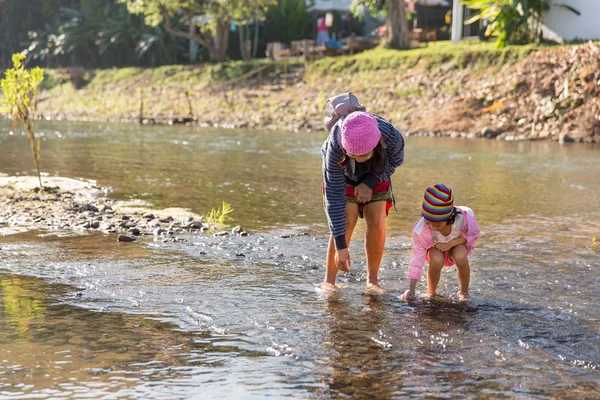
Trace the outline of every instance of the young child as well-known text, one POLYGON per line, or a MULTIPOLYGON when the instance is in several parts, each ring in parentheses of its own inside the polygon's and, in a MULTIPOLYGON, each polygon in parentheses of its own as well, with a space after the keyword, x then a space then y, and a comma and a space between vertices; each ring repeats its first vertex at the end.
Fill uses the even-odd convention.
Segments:
POLYGON ((452 190, 443 184, 436 184, 425 191, 422 207, 422 217, 415 225, 413 229, 413 248, 407 275, 410 280, 409 289, 401 296, 405 301, 415 298, 416 283, 421 279, 421 273, 425 260, 429 263, 427 275, 428 290, 427 297, 431 298, 435 295, 442 268, 456 264, 458 281, 460 289, 458 295, 460 301, 468 301, 469 297, 470 266, 468 258, 480 233, 479 227, 473 212, 469 207, 455 207, 452 190))

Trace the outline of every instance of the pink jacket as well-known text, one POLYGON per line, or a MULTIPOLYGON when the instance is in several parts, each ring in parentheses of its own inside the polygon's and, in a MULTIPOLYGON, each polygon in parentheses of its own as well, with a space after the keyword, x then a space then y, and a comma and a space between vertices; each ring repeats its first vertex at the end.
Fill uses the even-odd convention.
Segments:
MULTIPOLYGON (((423 217, 413 226, 413 247, 407 275, 409 279, 421 280, 421 274, 425 261, 428 250, 433 247, 433 234, 423 217)), ((456 207, 461 210, 464 216, 463 221, 463 228, 460 237, 464 237, 467 241, 466 246, 469 255, 475 246, 475 242, 480 233, 480 230, 473 211, 470 208, 463 206, 456 207)))

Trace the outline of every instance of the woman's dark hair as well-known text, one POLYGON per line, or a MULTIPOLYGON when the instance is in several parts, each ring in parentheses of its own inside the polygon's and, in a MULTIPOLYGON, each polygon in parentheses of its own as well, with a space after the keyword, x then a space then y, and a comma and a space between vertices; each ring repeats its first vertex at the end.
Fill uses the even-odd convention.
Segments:
MULTIPOLYGON (((384 164, 384 149, 379 142, 373 150, 373 155, 370 159, 365 162, 369 167, 371 171, 377 174, 383 173, 385 165, 384 164)), ((349 163, 350 159, 343 148, 341 149, 342 155, 342 159, 338 164, 342 169, 349 163)))
POLYGON ((461 210, 455 207, 453 207, 453 210, 451 215, 446 221, 447 224, 450 225, 454 224, 457 214, 462 213, 461 210))

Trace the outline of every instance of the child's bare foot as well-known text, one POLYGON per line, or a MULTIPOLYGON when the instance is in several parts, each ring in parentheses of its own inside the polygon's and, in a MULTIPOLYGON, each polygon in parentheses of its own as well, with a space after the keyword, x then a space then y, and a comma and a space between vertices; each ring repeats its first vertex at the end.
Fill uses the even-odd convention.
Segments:
POLYGON ((366 288, 366 292, 367 294, 371 294, 380 295, 385 294, 385 290, 377 283, 367 283, 366 288))
POLYGON ((337 287, 335 285, 328 282, 323 282, 321 285, 321 290, 325 292, 335 292, 337 291, 337 287))
POLYGON ((470 298, 470 296, 468 292, 459 292, 458 294, 458 298, 459 302, 468 302, 470 298))

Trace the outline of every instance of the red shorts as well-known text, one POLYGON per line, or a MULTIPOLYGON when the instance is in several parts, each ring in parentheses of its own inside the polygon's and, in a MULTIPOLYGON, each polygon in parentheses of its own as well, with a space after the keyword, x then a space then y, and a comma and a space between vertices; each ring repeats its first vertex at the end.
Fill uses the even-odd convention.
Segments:
MULTIPOLYGON (((443 251, 444 258, 444 262, 443 266, 448 267, 452 266, 456 263, 455 262, 451 256, 450 257, 449 251, 445 251, 444 253, 443 251)), ((430 261, 429 256, 429 251, 427 251, 426 257, 426 261, 429 265, 430 261)))
POLYGON ((389 215, 389 210, 393 207, 391 191, 390 190, 390 181, 383 181, 385 182, 380 182, 373 188, 371 201, 364 203, 359 203, 357 201, 355 195, 355 187, 351 185, 347 184, 346 187, 346 197, 349 202, 358 203, 359 207, 359 216, 363 219, 363 210, 365 205, 371 203, 379 201, 386 201, 386 215, 389 215))

